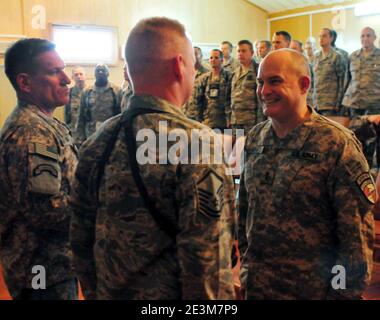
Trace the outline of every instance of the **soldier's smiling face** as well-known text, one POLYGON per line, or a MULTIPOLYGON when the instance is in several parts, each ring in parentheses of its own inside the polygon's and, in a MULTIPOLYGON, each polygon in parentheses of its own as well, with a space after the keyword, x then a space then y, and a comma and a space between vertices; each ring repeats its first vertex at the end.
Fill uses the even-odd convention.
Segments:
POLYGON ((300 77, 289 61, 284 62, 283 55, 274 53, 278 52, 276 51, 266 57, 260 65, 257 80, 257 95, 262 104, 264 114, 280 122, 290 118, 294 114, 302 99, 302 95, 306 95, 306 93, 301 87, 300 77))
POLYGON ((68 86, 71 81, 64 71, 65 65, 61 58, 60 58, 55 50, 41 53, 36 59, 37 67, 35 68, 36 72, 30 76, 30 91, 28 95, 33 103, 43 108, 50 109, 60 106, 66 105, 69 101, 69 91, 68 86))

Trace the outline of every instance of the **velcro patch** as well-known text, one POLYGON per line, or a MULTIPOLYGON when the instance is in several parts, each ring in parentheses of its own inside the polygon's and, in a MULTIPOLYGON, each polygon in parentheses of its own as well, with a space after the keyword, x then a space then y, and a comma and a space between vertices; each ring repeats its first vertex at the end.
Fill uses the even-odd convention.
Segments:
POLYGON ((30 152, 30 153, 40 155, 48 158, 53 159, 57 161, 59 160, 59 157, 57 149, 53 147, 49 147, 43 144, 37 143, 33 143, 32 145, 32 149, 30 152))
POLYGON ((360 188, 364 195, 370 203, 374 204, 376 200, 376 188, 371 175, 368 173, 362 173, 356 180, 356 182, 360 188))
POLYGON ((196 184, 198 202, 199 206, 198 210, 207 217, 216 218, 220 217, 221 210, 223 209, 224 203, 224 192, 223 179, 217 174, 211 170, 196 184))

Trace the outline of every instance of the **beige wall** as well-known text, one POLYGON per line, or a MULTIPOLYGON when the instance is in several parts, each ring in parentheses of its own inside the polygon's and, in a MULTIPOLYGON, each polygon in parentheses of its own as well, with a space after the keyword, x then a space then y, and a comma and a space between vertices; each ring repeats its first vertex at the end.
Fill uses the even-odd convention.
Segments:
MULTIPOLYGON (((340 6, 326 5, 327 6, 310 7, 273 14, 268 18, 277 18, 282 16, 286 16, 294 14, 299 14, 322 9, 330 9, 326 12, 308 14, 295 17, 291 17, 275 21, 271 21, 271 33, 276 30, 286 30, 290 32, 294 38, 304 42, 310 34, 317 39, 317 48, 319 48, 318 41, 318 35, 323 27, 334 28, 338 33, 337 46, 342 48, 350 52, 360 48, 360 33, 363 28, 367 26, 374 28, 378 35, 380 32, 380 15, 356 17, 353 8, 347 8, 338 12, 333 9, 340 6), (310 15, 311 17, 311 29, 310 26, 310 15)), ((362 1, 359 0, 343 2, 341 6, 351 6, 362 1)))
MULTIPOLYGON (((197 43, 218 43, 224 40, 228 40, 234 43, 246 37, 253 41, 266 37, 266 20, 268 16, 266 12, 243 0, 138 0, 11 0, 0 0, 0 34, 21 34, 31 37, 49 38, 49 29, 33 29, 32 24, 33 15, 32 10, 35 5, 43 5, 46 9, 46 23, 81 24, 88 24, 118 27, 119 44, 121 48, 131 29, 139 19, 149 16, 166 16, 177 19, 183 23, 192 36, 193 41, 197 43)), ((3 66, 0 66, 0 127, 16 103, 15 95, 4 75, 3 66)), ((110 68, 110 80, 117 84, 122 82, 122 68, 123 62, 120 58, 118 66, 110 68)), ((88 67, 86 70, 90 78, 89 82, 93 82, 93 67, 88 67)), ((62 119, 62 107, 57 112, 57 116, 62 119)), ((67 67, 67 72, 71 74, 71 69, 67 67)), ((3 61, 0 57, 0 65, 3 61)))

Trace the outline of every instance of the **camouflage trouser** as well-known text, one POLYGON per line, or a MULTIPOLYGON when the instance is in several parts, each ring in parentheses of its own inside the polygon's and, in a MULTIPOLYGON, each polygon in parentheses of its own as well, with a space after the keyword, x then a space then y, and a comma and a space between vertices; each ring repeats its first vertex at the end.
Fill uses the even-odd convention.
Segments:
POLYGON ((78 300, 78 287, 76 279, 71 279, 46 288, 47 289, 41 289, 37 290, 26 288, 21 290, 21 293, 17 297, 13 297, 14 300, 78 300))

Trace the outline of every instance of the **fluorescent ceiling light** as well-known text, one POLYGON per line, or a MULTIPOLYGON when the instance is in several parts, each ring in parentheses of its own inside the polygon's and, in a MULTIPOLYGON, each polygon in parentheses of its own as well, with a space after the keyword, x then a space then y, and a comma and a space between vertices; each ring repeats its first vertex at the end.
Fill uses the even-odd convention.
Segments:
POLYGON ((354 12, 355 16, 360 16, 371 15, 380 14, 380 2, 378 1, 367 1, 365 2, 359 3, 355 5, 355 9, 354 12))

